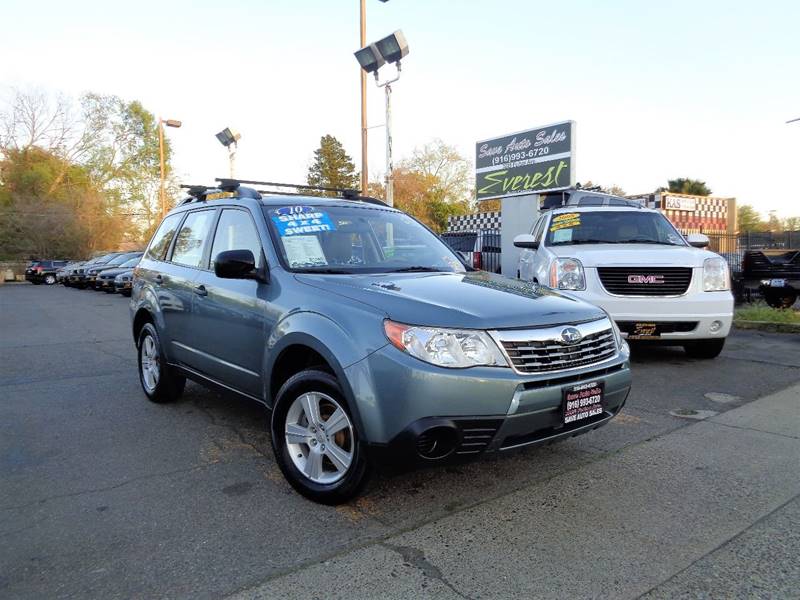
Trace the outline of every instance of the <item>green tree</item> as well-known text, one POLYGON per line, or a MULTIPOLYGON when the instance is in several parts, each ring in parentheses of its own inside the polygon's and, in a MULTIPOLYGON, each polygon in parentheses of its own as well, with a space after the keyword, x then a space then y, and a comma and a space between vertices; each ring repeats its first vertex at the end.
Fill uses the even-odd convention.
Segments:
POLYGON ((751 205, 744 204, 737 206, 737 227, 740 232, 751 232, 764 231, 766 226, 758 212, 751 205))
POLYGON ((796 217, 788 217, 784 219, 783 223, 783 227, 785 231, 790 231, 794 232, 796 231, 800 231, 800 217, 794 216, 796 217))
POLYGON ((703 196, 709 196, 713 191, 708 187, 704 181, 687 178, 676 178, 678 179, 668 180, 668 186, 666 190, 660 187, 659 191, 668 191, 668 192, 685 194, 703 196))
MULTIPOLYGON (((355 165, 352 159, 345 151, 342 145, 333 135, 323 135, 320 140, 320 147, 314 151, 314 158, 308 170, 307 181, 308 185, 344 189, 360 189, 360 175, 355 169, 355 165)), ((311 192, 316 195, 334 196, 334 192, 311 192)))

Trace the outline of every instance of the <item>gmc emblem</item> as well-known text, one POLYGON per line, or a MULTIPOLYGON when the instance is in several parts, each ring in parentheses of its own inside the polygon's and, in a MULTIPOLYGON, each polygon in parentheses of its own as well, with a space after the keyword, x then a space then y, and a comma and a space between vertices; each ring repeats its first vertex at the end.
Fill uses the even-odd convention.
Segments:
POLYGON ((664 275, 638 275, 632 274, 628 276, 627 280, 629 284, 664 284, 664 275))

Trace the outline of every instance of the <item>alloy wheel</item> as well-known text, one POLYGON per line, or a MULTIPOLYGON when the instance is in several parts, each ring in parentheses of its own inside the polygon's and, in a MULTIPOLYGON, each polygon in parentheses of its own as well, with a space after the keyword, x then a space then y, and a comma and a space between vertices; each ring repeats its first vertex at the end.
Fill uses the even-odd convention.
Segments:
POLYGON ((160 376, 160 360, 157 347, 154 338, 150 335, 146 335, 143 340, 141 345, 140 352, 141 356, 140 365, 142 381, 148 393, 154 393, 158 384, 160 376))
POLYGON ((295 467, 308 479, 319 484, 333 484, 346 475, 353 461, 355 441, 353 427, 348 415, 339 403, 328 395, 318 392, 307 392, 296 398, 292 403, 288 411, 285 423, 285 443, 295 467))

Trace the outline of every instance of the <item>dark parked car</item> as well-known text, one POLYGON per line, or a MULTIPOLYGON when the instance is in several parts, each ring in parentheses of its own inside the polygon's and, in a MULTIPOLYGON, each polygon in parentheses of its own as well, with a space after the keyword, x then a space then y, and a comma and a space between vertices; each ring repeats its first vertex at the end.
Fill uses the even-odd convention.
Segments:
POLYGON ((132 258, 141 258, 142 252, 120 252, 114 254, 110 259, 102 263, 96 263, 85 270, 85 280, 86 286, 95 290, 100 290, 99 281, 100 274, 106 270, 118 267, 125 262, 132 258))
POLYGON ((774 249, 748 250, 744 253, 741 276, 745 289, 757 288, 769 306, 776 308, 788 308, 794 305, 800 294, 800 249, 783 249, 774 249))
POLYGON ((71 286, 81 289, 85 288, 88 283, 88 271, 92 268, 104 265, 113 258, 122 253, 116 252, 98 256, 87 261, 77 267, 70 275, 69 279, 71 286))
POLYGON ((271 441, 278 466, 295 489, 318 502, 339 503, 357 494, 375 464, 434 465, 568 438, 606 425, 622 408, 630 390, 629 349, 610 317, 602 309, 545 287, 466 268, 451 249, 417 220, 374 199, 265 195, 227 179, 212 201, 206 188, 193 188, 193 196, 165 216, 136 269, 130 306, 140 381, 146 397, 155 402, 173 401, 182 393, 186 378, 260 402, 271 410, 271 441))
POLYGON ((108 266, 98 269, 95 282, 95 289, 104 291, 108 293, 113 293, 117 291, 114 284, 116 276, 123 272, 131 271, 138 263, 143 253, 137 253, 129 257, 117 266, 108 266))
POLYGON ((469 265, 476 269, 480 269, 499 274, 501 270, 501 237, 499 231, 489 230, 490 231, 467 232, 448 232, 441 234, 441 238, 454 250, 460 254, 469 265))
POLYGON ((134 269, 130 269, 117 274, 114 280, 114 286, 116 291, 122 295, 127 297, 131 296, 132 285, 134 274, 134 269))
POLYGON ((56 274, 58 270, 67 265, 69 261, 65 260, 35 260, 30 262, 25 271, 25 279, 33 284, 38 285, 43 283, 47 285, 54 285, 57 281, 56 274))

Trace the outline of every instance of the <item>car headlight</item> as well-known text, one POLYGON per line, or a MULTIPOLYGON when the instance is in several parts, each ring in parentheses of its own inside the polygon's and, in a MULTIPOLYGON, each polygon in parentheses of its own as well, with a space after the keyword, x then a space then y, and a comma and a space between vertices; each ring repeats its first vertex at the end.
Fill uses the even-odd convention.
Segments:
POLYGON ((396 347, 423 361, 442 367, 461 368, 483 365, 488 366, 508 366, 507 361, 494 341, 485 331, 448 329, 405 325, 387 320, 384 323, 385 332, 390 342, 396 347))
POLYGON ((550 287, 554 289, 565 290, 575 290, 577 291, 586 289, 586 283, 584 271, 582 264, 578 259, 570 258, 558 258, 551 264, 550 275, 550 287))
POLYGON ((703 285, 705 291, 725 291, 730 289, 730 277, 727 262, 720 257, 713 257, 705 260, 703 267, 703 285))

